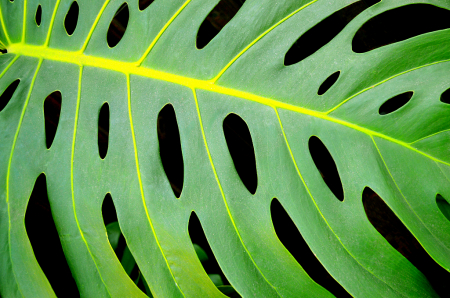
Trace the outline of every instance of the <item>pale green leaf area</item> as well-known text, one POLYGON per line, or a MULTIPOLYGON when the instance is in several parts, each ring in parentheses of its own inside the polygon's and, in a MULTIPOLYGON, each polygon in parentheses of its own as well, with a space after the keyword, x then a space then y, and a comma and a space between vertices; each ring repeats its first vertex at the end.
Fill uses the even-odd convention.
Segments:
POLYGON ((450 87, 450 30, 433 31, 362 53, 352 51, 352 39, 363 24, 376 15, 408 4, 425 3, 450 10, 449 0, 383 0, 360 13, 338 35, 306 59, 286 67, 283 59, 297 38, 331 14, 357 1, 351 0, 247 0, 235 16, 205 48, 196 49, 197 30, 219 0, 156 0, 142 12, 136 0, 128 1, 129 21, 123 38, 113 49, 107 45, 107 32, 114 15, 125 0, 77 0, 80 18, 72 35, 67 34, 63 22, 73 0, 0 0, 0 41, 7 54, 0 55, 0 92, 17 79, 21 81, 6 107, 0 111, 0 296, 5 297, 55 297, 53 289, 35 258, 24 224, 27 203, 38 175, 45 173, 51 211, 69 267, 82 297, 146 297, 127 273, 136 261, 153 297, 223 297, 238 294, 243 297, 333 297, 328 290, 314 282, 279 240, 272 224, 270 205, 274 197, 279 200, 326 271, 353 297, 438 297, 429 280, 382 236, 368 220, 362 201, 362 192, 367 186, 377 193, 438 264, 450 271, 450 225, 448 204, 450 199, 450 105, 440 101, 441 94, 450 87), (175 197, 161 162, 157 130, 158 113, 167 104, 173 105, 179 129, 184 165, 184 179, 181 197, 175 197), (239 115, 249 127, 254 148, 258 181, 254 196, 246 189, 237 172, 224 138, 223 121, 230 112, 239 115), (220 286, 216 275, 210 278, 202 266, 188 233, 188 221, 193 210, 198 215, 211 249, 231 286, 220 286), (341 203, 324 182, 307 148, 310 136, 317 136, 329 151, 336 164, 345 193, 341 203), (102 218, 102 203, 106 193, 111 193, 129 253, 119 260, 109 242, 114 236, 107 232, 102 218), (43 108, 44 99, 57 89, 62 95, 61 113, 54 141, 47 150, 43 108), (97 143, 99 110, 106 101, 110 111, 109 143, 106 157, 101 160, 97 143), (392 113, 380 116, 379 107, 389 99, 407 91, 415 92, 408 103, 392 113), (339 79, 324 95, 316 94, 323 81, 338 70, 339 79), (35 16, 38 5, 42 7, 41 24, 37 26, 35 16))

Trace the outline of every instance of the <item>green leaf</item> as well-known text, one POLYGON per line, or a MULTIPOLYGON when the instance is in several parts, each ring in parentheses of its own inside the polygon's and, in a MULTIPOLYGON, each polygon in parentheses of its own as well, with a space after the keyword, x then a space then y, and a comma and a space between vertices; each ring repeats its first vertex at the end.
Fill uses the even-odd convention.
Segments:
POLYGON ((209 259, 206 253, 199 245, 195 244, 193 244, 195 251, 201 263, 205 262, 206 261, 209 259))
POLYGON ((275 197, 292 219, 314 255, 337 282, 353 297, 438 297, 426 276, 382 237, 368 219, 362 203, 362 192, 367 186, 377 193, 439 266, 450 271, 450 222, 438 194, 448 202, 450 195, 450 166, 449 143, 450 105, 439 99, 450 86, 450 29, 443 28, 363 52, 354 52, 352 42, 359 29, 375 16, 419 3, 450 11, 450 3, 445 0, 383 0, 362 11, 325 44, 303 60, 286 67, 283 62, 288 51, 300 37, 328 17, 357 1, 353 0, 324 0, 246 1, 229 23, 201 50, 196 48, 197 31, 219 0, 156 0, 141 12, 138 0, 128 1, 129 19, 123 37, 113 49, 108 46, 107 31, 123 0, 78 0, 79 19, 73 34, 68 36, 63 22, 74 0, 0 0, 0 48, 8 51, 0 56, 0 92, 17 79, 21 81, 0 115, 0 293, 2 297, 56 297, 51 285, 37 262, 23 225, 28 200, 36 178, 45 172, 49 201, 66 258, 82 297, 146 297, 126 273, 111 246, 102 218, 101 205, 106 193, 111 193, 125 241, 154 297, 224 297, 203 269, 187 230, 190 214, 195 211, 214 255, 231 286, 243 297, 333 297, 332 293, 314 281, 279 240, 272 225, 270 206, 275 197), (223 121, 231 112, 240 116, 248 126, 255 155, 257 174, 257 190, 252 196, 239 177, 224 135, 223 121), (184 179, 180 197, 176 198, 161 161, 158 133, 158 114, 168 103, 174 107, 183 157, 184 179), (319 138, 333 158, 343 189, 343 202, 336 198, 312 158, 308 144, 312 136, 319 138), (52 146, 47 150, 43 101, 54 91, 62 92, 61 115, 52 146), (103 160, 99 155, 99 111, 106 101, 109 109, 108 151, 103 160), (382 115, 379 108, 392 97, 413 91, 411 99, 396 111, 382 115), (334 84, 328 89, 318 89, 334 73, 334 84), (36 25, 35 14, 38 5, 42 6, 41 25, 36 25))
POLYGON ((121 232, 118 222, 117 221, 115 222, 110 223, 106 226, 107 236, 108 234, 108 239, 114 251, 116 251, 118 245, 121 232))
POLYGON ((222 286, 223 285, 223 281, 220 275, 218 274, 208 274, 209 277, 214 284, 214 285, 218 286, 222 286))

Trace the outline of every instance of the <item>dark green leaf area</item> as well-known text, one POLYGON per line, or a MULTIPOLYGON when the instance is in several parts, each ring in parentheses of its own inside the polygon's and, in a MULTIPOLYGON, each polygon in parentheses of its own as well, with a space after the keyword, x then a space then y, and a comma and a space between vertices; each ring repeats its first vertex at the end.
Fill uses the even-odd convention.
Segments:
POLYGON ((20 79, 16 79, 18 80, 13 81, 5 90, 0 97, 0 112, 4 109, 9 102, 17 88, 20 82, 20 79))
POLYGON ((450 104, 450 88, 448 89, 441 94, 440 101, 447 104, 450 104))
POLYGON ((327 148, 319 138, 313 135, 309 140, 308 144, 310 153, 313 160, 324 181, 329 188, 338 200, 343 201, 344 199, 344 195, 342 183, 334 160, 327 148))
POLYGON ((436 197, 436 202, 440 210, 445 217, 450 221, 450 205, 447 200, 439 194, 436 197))
POLYGON ((195 250, 196 246, 200 247, 203 251, 201 255, 198 254, 199 258, 203 267, 205 271, 209 276, 214 274, 219 275, 224 285, 230 285, 229 281, 228 281, 218 263, 214 255, 204 232, 200 221, 198 217, 195 212, 192 212, 189 221, 188 227, 188 231, 191 241, 195 250), (204 259, 203 254, 207 254, 207 260, 204 259), (203 262, 200 258, 202 256, 203 262))
POLYGON ((390 245, 403 255, 407 259, 419 270, 423 273, 428 280, 435 291, 442 297, 449 297, 450 285, 448 282, 450 279, 450 273, 434 261, 423 248, 416 239, 389 207, 372 189, 366 187, 363 192, 362 197, 363 205, 368 219, 378 232, 388 241, 390 245))
POLYGON ((106 157, 108 150, 109 140, 110 118, 110 112, 108 103, 104 103, 101 108, 99 113, 98 124, 98 145, 99 155, 102 160, 106 157))
POLYGON ((74 32, 77 26, 79 13, 79 6, 76 0, 71 5, 68 12, 67 13, 64 22, 64 26, 66 31, 68 35, 72 35, 74 32))
POLYGON ((184 164, 182 151, 179 131, 175 111, 171 104, 167 104, 160 112, 157 119, 157 129, 159 144, 159 149, 161 161, 165 172, 174 193, 177 198, 179 198, 183 189, 184 175, 184 164))
POLYGON ((369 7, 381 1, 379 0, 371 1, 358 1, 332 14, 310 29, 299 38, 286 53, 284 61, 284 65, 288 66, 299 62, 313 54, 328 43, 344 29, 347 24, 363 11, 369 7))
POLYGON ((231 112, 223 121, 223 130, 228 148, 237 172, 243 183, 251 194, 255 194, 258 182, 256 164, 255 153, 253 143, 249 129, 245 121, 239 116, 231 112))
POLYGON ((65 257, 57 230, 53 218, 47 192, 46 177, 42 173, 37 179, 28 202, 25 218, 25 226, 34 254, 39 265, 47 278, 57 297, 80 297, 77 286, 73 278, 65 257))
POLYGON ((382 115, 386 115, 396 111, 408 103, 412 97, 414 93, 412 91, 408 91, 395 96, 389 99, 380 106, 379 110, 379 114, 382 115))
POLYGON ((125 33, 128 24, 129 18, 129 11, 128 4, 125 2, 120 6, 112 20, 110 24, 109 28, 107 32, 107 42, 109 47, 112 48, 116 46, 120 41, 125 33))
POLYGON ((246 0, 221 0, 211 11, 207 16, 200 26, 197 34, 196 43, 197 48, 201 49, 205 47, 222 29, 236 14, 246 0))
POLYGON ((45 98, 44 103, 44 114, 45 122, 46 144, 48 150, 51 147, 56 134, 59 122, 61 110, 62 102, 62 96, 60 91, 54 91, 45 98))
POLYGON ((35 16, 35 19, 37 26, 40 26, 41 22, 42 14, 42 9, 41 5, 38 5, 35 16))
POLYGON ((144 10, 154 2, 154 0, 139 0, 139 10, 144 10))
POLYGON ((287 212, 276 198, 274 198, 271 203, 271 208, 270 206, 272 220, 275 231, 279 239, 285 247, 313 280, 337 297, 352 297, 327 271, 313 253, 287 212))
POLYGON ((401 41, 423 34, 431 32, 450 28, 450 11, 430 4, 412 4, 386 11, 374 17, 368 21, 358 30, 353 39, 352 44, 353 51, 357 53, 364 53, 383 46, 401 41))
POLYGON ((338 79, 340 75, 340 71, 337 71, 328 77, 321 85, 318 90, 318 95, 322 95, 326 93, 336 82, 338 79))

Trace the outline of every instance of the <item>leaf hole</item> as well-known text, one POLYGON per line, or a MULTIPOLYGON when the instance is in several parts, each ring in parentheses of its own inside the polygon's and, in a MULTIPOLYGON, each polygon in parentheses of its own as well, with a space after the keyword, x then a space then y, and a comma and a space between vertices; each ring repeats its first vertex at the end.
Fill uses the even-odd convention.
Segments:
POLYGON ((36 260, 47 278, 57 297, 80 297, 76 283, 69 268, 53 218, 52 212, 47 193, 47 184, 45 174, 40 174, 36 180, 33 190, 29 199, 25 215, 25 228, 33 250, 36 260))
POLYGON ((4 109, 11 99, 17 88, 20 82, 20 79, 18 79, 14 81, 5 89, 0 97, 0 112, 4 109))
POLYGON ((329 16, 304 33, 291 47, 285 55, 284 64, 286 66, 295 64, 305 59, 313 54, 330 42, 335 37, 358 15, 363 11, 373 5, 381 1, 382 0, 359 1, 345 7, 329 16))
POLYGON ((74 32, 76 28, 78 20, 79 12, 79 6, 77 2, 78 1, 73 1, 65 17, 64 24, 65 29, 68 35, 71 36, 74 32))
POLYGON ((450 104, 450 88, 448 89, 441 94, 440 101, 446 104, 450 104))
POLYGON ((231 112, 223 121, 223 129, 228 149, 232 158, 236 170, 240 178, 245 186, 251 194, 255 194, 258 182, 257 175, 255 152, 251 135, 248 127, 245 121, 239 116, 231 112))
POLYGON ((42 13, 42 9, 41 5, 38 5, 35 15, 35 21, 38 27, 39 27, 41 23, 42 13))
POLYGON ((4 54, 8 53, 7 49, 0 49, 0 53, 4 54))
POLYGON ((436 292, 442 297, 447 297, 450 289, 448 282, 450 279, 450 273, 434 261, 423 248, 421 245, 390 208, 371 188, 367 187, 363 190, 362 199, 365 212, 369 221, 374 227, 386 240, 389 244, 413 264, 416 268, 422 272, 436 292))
POLYGON ((116 12, 110 24, 109 28, 107 32, 107 42, 109 47, 112 48, 116 46, 120 41, 125 33, 128 24, 129 18, 129 10, 128 5, 125 1, 119 8, 116 12))
POLYGON ((54 91, 45 98, 44 103, 44 115, 45 123, 46 143, 47 150, 51 147, 55 137, 57 130, 59 122, 61 110, 62 100, 62 96, 60 91, 54 91))
POLYGON ((236 14, 242 6, 246 0, 221 0, 211 11, 207 16, 200 26, 198 32, 197 31, 196 45, 198 49, 203 49, 226 25, 236 14))
POLYGON ((363 53, 391 44, 395 43, 427 33, 450 28, 450 11, 430 4, 412 4, 392 9, 375 16, 362 25, 355 35, 352 41, 352 47, 354 52, 359 53, 363 53))
POLYGON ((99 155, 101 159, 105 158, 107 154, 109 141, 110 119, 110 112, 108 103, 105 102, 102 106, 99 113, 98 124, 98 145, 99 155))
POLYGON ((321 85, 318 90, 318 95, 322 95, 326 93, 336 82, 338 79, 340 75, 340 71, 337 71, 328 77, 321 85))
POLYGON ((154 2, 154 0, 139 0, 139 10, 143 11, 144 10, 154 2))
POLYGON ((130 278, 137 286, 141 291, 152 297, 148 286, 131 252, 121 231, 117 218, 117 212, 111 195, 107 192, 102 204, 102 215, 109 242, 124 270, 130 278))
POLYGON ((409 91, 395 96, 391 98, 382 104, 379 109, 379 114, 382 115, 386 115, 391 113, 399 109, 408 103, 412 97, 414 93, 415 92, 409 91))
POLYGON ((171 104, 167 104, 158 114, 157 123, 157 129, 159 144, 159 149, 161 161, 165 172, 174 193, 177 198, 180 198, 182 192, 184 179, 184 164, 179 131, 175 111, 171 104))
POLYGON ((321 176, 326 184, 339 201, 344 201, 344 196, 343 187, 336 164, 333 158, 328 150, 321 140, 317 136, 312 136, 309 140, 308 144, 310 153, 314 163, 316 166, 321 176))
POLYGON ((438 206, 439 209, 446 218, 450 221, 450 205, 448 201, 443 197, 439 194, 437 194, 436 198, 436 202, 438 206))
POLYGON ((275 197, 271 203, 270 211, 272 220, 276 235, 283 245, 291 254, 311 278, 317 283, 337 297, 352 297, 327 271, 313 253, 289 215, 281 204, 275 197))
POLYGON ((221 269, 216 259, 208 242, 200 221, 198 217, 194 211, 190 215, 188 227, 188 231, 191 241, 199 259, 205 271, 216 286, 230 285, 228 281, 221 269))

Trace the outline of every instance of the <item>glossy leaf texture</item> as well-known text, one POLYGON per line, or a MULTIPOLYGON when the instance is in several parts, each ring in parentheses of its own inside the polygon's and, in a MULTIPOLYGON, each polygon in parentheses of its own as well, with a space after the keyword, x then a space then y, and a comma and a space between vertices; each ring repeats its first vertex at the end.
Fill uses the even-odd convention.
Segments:
POLYGON ((438 297, 439 289, 382 235, 369 221, 363 203, 363 189, 373 190, 437 264, 447 273, 450 269, 450 224, 447 211, 450 199, 450 106, 440 98, 450 86, 450 30, 445 26, 376 45, 373 49, 353 52, 354 36, 372 18, 405 6, 426 5, 449 12, 449 0, 377 0, 353 18, 327 43, 299 62, 285 67, 285 55, 298 39, 328 17, 357 1, 353 0, 268 0, 246 1, 218 34, 201 49, 196 48, 198 28, 220 1, 216 0, 156 0, 141 11, 142 1, 94 0, 29 0, 0 0, 0 47, 5 54, 0 55, 0 92, 7 90, 11 83, 20 80, 13 93, 5 96, 5 106, 0 112, 0 296, 5 297, 55 297, 52 286, 36 260, 24 223, 29 198, 37 178, 44 172, 50 208, 65 256, 81 297, 142 297, 146 295, 136 284, 143 277, 153 297, 224 297, 228 292, 245 297, 333 297, 331 292, 314 281, 279 240, 272 224, 271 203, 275 197, 297 228, 309 249, 333 278, 353 297, 438 297), (254 193, 248 190, 238 173, 224 134, 224 118, 233 113, 243 120, 249 132, 231 131, 236 139, 250 132, 249 155, 257 168, 250 171, 257 181, 254 193), (118 223, 130 253, 140 270, 138 280, 130 278, 110 244, 102 216, 102 201, 110 193, 117 213, 118 223), (179 192, 175 192, 162 163, 161 111, 168 103, 174 109, 173 131, 179 131, 171 140, 177 143, 176 167, 184 170, 179 192), (198 218, 212 252, 229 285, 216 286, 201 264, 187 230, 192 211, 198 218), (47 150, 43 100, 57 89, 63 100, 53 141, 47 150), (391 98, 412 91, 414 96, 388 113, 380 114, 380 107, 391 98), (109 111, 109 126, 100 127, 99 112, 105 103, 109 111), (338 72, 325 93, 317 92, 326 79, 338 72), (107 140, 107 153, 102 160, 99 155, 100 138, 107 140), (339 199, 328 185, 339 185, 339 199), (73 20, 70 31, 65 26, 69 14, 73 20), (108 45, 110 35, 118 39, 113 47, 108 45), (40 23, 36 25, 36 11, 40 6, 40 23), (78 16, 69 10, 78 6, 78 16), (321 167, 332 166, 333 174, 321 167), (312 138, 320 147, 310 145, 312 138))

